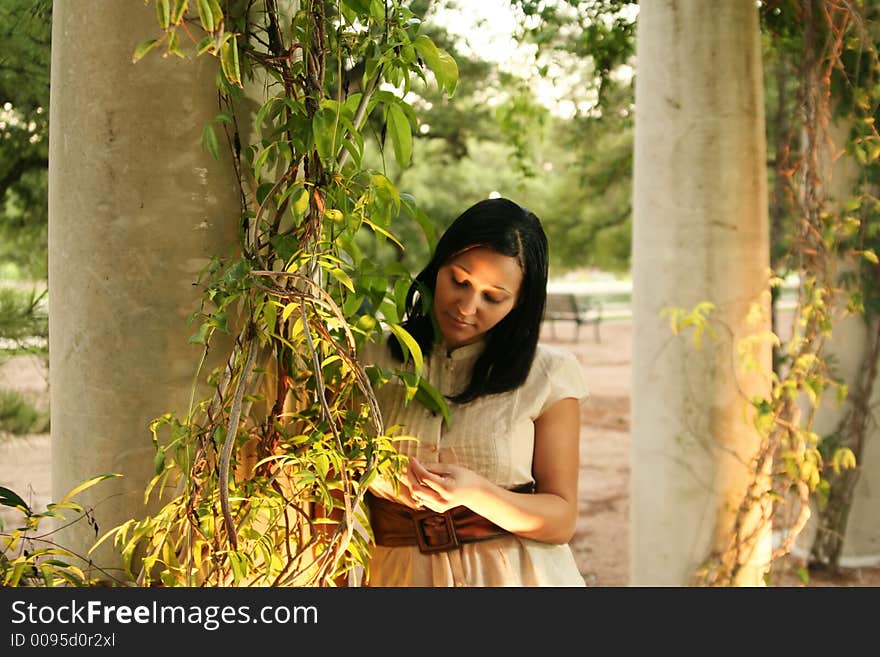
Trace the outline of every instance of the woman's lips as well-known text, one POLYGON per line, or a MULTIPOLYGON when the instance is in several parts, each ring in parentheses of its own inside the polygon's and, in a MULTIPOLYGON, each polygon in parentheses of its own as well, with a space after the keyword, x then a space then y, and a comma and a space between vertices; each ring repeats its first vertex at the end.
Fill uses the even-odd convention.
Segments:
POLYGON ((447 317, 452 324, 459 327, 469 327, 474 324, 460 320, 446 312, 447 317))

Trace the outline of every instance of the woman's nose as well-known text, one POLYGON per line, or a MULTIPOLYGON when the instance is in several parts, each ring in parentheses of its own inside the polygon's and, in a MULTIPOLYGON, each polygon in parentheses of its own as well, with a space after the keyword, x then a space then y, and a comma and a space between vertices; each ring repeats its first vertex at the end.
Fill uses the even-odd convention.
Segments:
POLYGON ((459 298, 458 305, 458 310, 461 315, 466 317, 475 313, 477 305, 476 300, 476 295, 471 291, 467 291, 459 298))

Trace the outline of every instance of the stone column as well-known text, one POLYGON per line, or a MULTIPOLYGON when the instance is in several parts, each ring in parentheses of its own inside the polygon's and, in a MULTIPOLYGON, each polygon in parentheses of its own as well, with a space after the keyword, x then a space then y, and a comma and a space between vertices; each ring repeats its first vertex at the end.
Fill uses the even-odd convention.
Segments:
MULTIPOLYGON (((880 566, 880 433, 875 423, 869 422, 866 430, 864 447, 858 465, 858 479, 853 492, 839 565, 845 567, 880 566)), ((877 317, 866 323, 864 315, 843 314, 840 310, 846 306, 849 291, 842 291, 836 300, 838 311, 830 339, 826 343, 824 356, 847 386, 851 397, 856 394, 863 369, 868 363, 877 329, 877 317)), ((835 212, 841 211, 854 192, 863 169, 852 156, 839 152, 847 140, 852 126, 847 122, 828 125, 828 142, 822 144, 822 176, 829 206, 835 212)), ((830 390, 823 395, 815 416, 814 431, 821 436, 827 436, 838 430, 840 423, 852 406, 851 401, 838 405, 835 390, 830 390)), ((793 551, 798 556, 808 558, 818 529, 820 509, 814 497, 811 519, 793 551)), ((880 402, 880 382, 875 381, 873 393, 867 406, 873 410, 880 402)), ((838 264, 840 275, 858 265, 843 258, 838 264)))
MULTIPOLYGON (((758 370, 746 371, 736 352, 741 339, 770 330, 768 283, 769 260, 763 87, 757 6, 745 0, 652 0, 641 4, 638 17, 634 189, 633 282, 634 335, 633 340, 630 514, 630 585, 686 585, 707 556, 723 545, 749 475, 748 463, 758 444, 758 436, 748 421, 749 398, 768 394, 771 354, 768 342, 753 351, 758 370), (710 318, 718 338, 704 334, 699 350, 690 332, 674 337, 662 310, 671 306, 690 310, 705 300, 717 306, 710 318), (759 315, 755 322, 748 319, 753 304, 759 315)), ((763 527, 736 584, 759 585, 769 559, 770 533, 763 527)))
MULTIPOLYGON (((880 566, 880 433, 872 422, 868 424, 863 451, 858 464, 859 477, 854 489, 839 566, 852 568, 880 566)), ((827 346, 825 357, 834 359, 836 372, 849 386, 850 391, 855 390, 856 380, 865 364, 868 347, 877 331, 876 319, 868 326, 861 315, 852 315, 838 321, 833 328, 831 340, 827 346)), ((814 429, 821 436, 829 435, 837 429, 849 404, 838 406, 832 392, 823 395, 822 404, 816 413, 814 429)), ((820 510, 814 499, 811 519, 793 551, 797 556, 808 558, 817 530, 820 510)), ((870 408, 876 408, 880 402, 880 385, 875 382, 872 396, 868 403, 870 408)))
MULTIPOLYGON (((154 472, 149 422, 165 412, 186 413, 202 347, 187 341, 196 328, 187 319, 198 307, 200 289, 193 285, 212 255, 228 255, 235 246, 239 204, 235 175, 228 153, 218 162, 200 148, 201 129, 219 110, 215 83, 216 61, 208 56, 182 60, 153 52, 136 64, 131 59, 136 44, 160 33, 153 3, 110 0, 56 1, 53 7, 49 192, 50 386, 54 500, 81 482, 104 473, 122 473, 123 477, 101 483, 75 498, 93 509, 97 530, 81 521, 60 534, 60 541, 83 555, 98 536, 129 518, 145 515, 144 490, 154 472)), ((118 562, 109 545, 94 555, 99 566, 115 566, 118 562)))

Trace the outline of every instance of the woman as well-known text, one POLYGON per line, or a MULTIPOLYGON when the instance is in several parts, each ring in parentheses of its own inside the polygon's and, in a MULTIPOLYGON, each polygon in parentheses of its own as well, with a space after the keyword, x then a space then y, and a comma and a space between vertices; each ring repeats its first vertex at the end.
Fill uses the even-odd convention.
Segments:
MULTIPOLYGON (((579 403, 587 396, 579 364, 571 353, 538 344, 547 284, 547 241, 537 216, 509 200, 500 198, 480 201, 458 217, 439 240, 434 255, 408 292, 405 327, 420 345, 424 356, 423 374, 449 401, 450 423, 416 402, 406 403, 405 386, 393 380, 376 391, 385 426, 402 425, 404 433, 418 440, 401 442, 400 451, 408 456, 408 469, 398 484, 383 480, 372 485, 368 500, 370 522, 376 541, 366 578, 367 586, 584 586, 568 543, 576 528, 579 457, 579 403)), ((367 349, 364 360, 392 370, 407 367, 398 341, 393 336, 367 349)))

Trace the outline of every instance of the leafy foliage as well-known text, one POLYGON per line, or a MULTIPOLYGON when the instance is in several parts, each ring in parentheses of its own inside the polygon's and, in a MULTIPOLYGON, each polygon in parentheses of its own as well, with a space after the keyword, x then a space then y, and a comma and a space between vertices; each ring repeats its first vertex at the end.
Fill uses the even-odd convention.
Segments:
POLYGON ((75 562, 87 562, 85 555, 76 555, 66 548, 57 544, 51 537, 59 530, 46 528, 45 524, 55 522, 56 526, 67 521, 64 513, 73 513, 76 517, 68 522, 84 522, 95 525, 91 510, 83 507, 74 500, 78 494, 100 482, 119 475, 101 475, 83 482, 70 491, 58 503, 50 503, 44 512, 36 511, 16 493, 5 487, 0 487, 0 506, 10 508, 21 514, 21 520, 12 529, 6 529, 0 521, 0 587, 30 587, 89 586, 97 584, 98 580, 87 575, 75 562))

